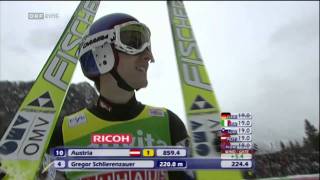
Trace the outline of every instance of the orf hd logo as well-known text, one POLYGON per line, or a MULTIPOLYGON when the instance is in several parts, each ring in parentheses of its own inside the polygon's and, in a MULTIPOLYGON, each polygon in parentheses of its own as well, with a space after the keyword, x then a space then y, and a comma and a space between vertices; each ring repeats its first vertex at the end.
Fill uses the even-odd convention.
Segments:
POLYGON ((28 15, 28 19, 31 20, 37 20, 52 19, 57 19, 59 17, 58 13, 52 13, 36 12, 29 12, 28 15))

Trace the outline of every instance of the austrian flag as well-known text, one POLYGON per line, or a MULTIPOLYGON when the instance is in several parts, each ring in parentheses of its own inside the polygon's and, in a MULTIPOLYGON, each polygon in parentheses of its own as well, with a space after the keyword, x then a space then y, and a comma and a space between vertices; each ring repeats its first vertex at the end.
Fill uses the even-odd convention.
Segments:
POLYGON ((220 137, 222 143, 224 141, 228 141, 228 139, 232 136, 228 135, 225 135, 220 137))
POLYGON ((131 156, 132 156, 136 157, 141 155, 141 150, 137 149, 130 149, 129 154, 131 156))

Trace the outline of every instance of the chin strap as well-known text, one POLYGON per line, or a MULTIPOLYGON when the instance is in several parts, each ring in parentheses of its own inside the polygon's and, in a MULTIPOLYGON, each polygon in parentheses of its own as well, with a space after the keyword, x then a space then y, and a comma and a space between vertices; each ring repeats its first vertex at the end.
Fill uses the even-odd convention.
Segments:
POLYGON ((127 91, 132 91, 135 89, 131 87, 118 73, 115 69, 117 68, 113 68, 110 73, 111 73, 111 74, 115 79, 117 81, 117 85, 121 88, 127 91))
MULTIPOLYGON (((117 82, 117 84, 120 88, 125 90, 128 91, 134 91, 135 89, 128 84, 119 74, 117 71, 117 67, 119 62, 119 58, 118 51, 114 49, 114 44, 112 44, 112 48, 114 57, 115 59, 115 63, 113 67, 110 72, 113 77, 114 77, 117 82)), ((138 90, 137 88, 136 90, 138 90)))

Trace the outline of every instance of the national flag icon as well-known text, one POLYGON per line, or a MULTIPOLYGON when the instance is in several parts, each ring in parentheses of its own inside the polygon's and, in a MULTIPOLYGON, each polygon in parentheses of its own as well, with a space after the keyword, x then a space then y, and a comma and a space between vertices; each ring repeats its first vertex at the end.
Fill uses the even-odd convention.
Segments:
POLYGON ((224 136, 223 136, 220 138, 221 142, 224 141, 228 141, 228 137, 224 136))
POLYGON ((221 130, 221 136, 224 136, 231 135, 231 134, 230 130, 232 129, 226 128, 221 128, 220 132, 221 130))
POLYGON ((134 157, 138 156, 141 156, 141 150, 139 149, 130 149, 129 154, 131 156, 136 156, 134 157))
POLYGON ((220 122, 221 126, 226 126, 224 127, 231 126, 232 126, 232 121, 230 120, 221 120, 220 122))
POLYGON ((227 112, 222 112, 220 117, 221 117, 222 120, 227 119, 231 116, 231 113, 227 112))
POLYGON ((221 142, 228 142, 228 138, 232 137, 230 135, 229 133, 229 135, 225 135, 220 137, 221 142))
POLYGON ((229 142, 223 141, 225 142, 221 142, 221 145, 224 146, 230 146, 232 144, 229 142))
POLYGON ((222 141, 220 145, 221 150, 223 150, 230 149, 231 143, 226 141, 222 141))

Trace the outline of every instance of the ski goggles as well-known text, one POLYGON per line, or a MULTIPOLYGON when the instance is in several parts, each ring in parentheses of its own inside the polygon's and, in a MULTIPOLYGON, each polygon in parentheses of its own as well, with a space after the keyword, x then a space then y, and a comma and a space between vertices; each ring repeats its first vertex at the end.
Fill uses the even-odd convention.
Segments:
MULTIPOLYGON (((131 55, 135 55, 141 53, 147 48, 151 53, 151 44, 150 39, 151 33, 147 26, 141 23, 134 21, 127 22, 113 27, 115 28, 99 32, 90 36, 85 36, 81 44, 79 53, 80 57, 87 52, 93 49, 103 45, 107 43, 116 45, 114 47, 118 50, 131 55)), ((153 56, 152 59, 153 62, 153 56)))

